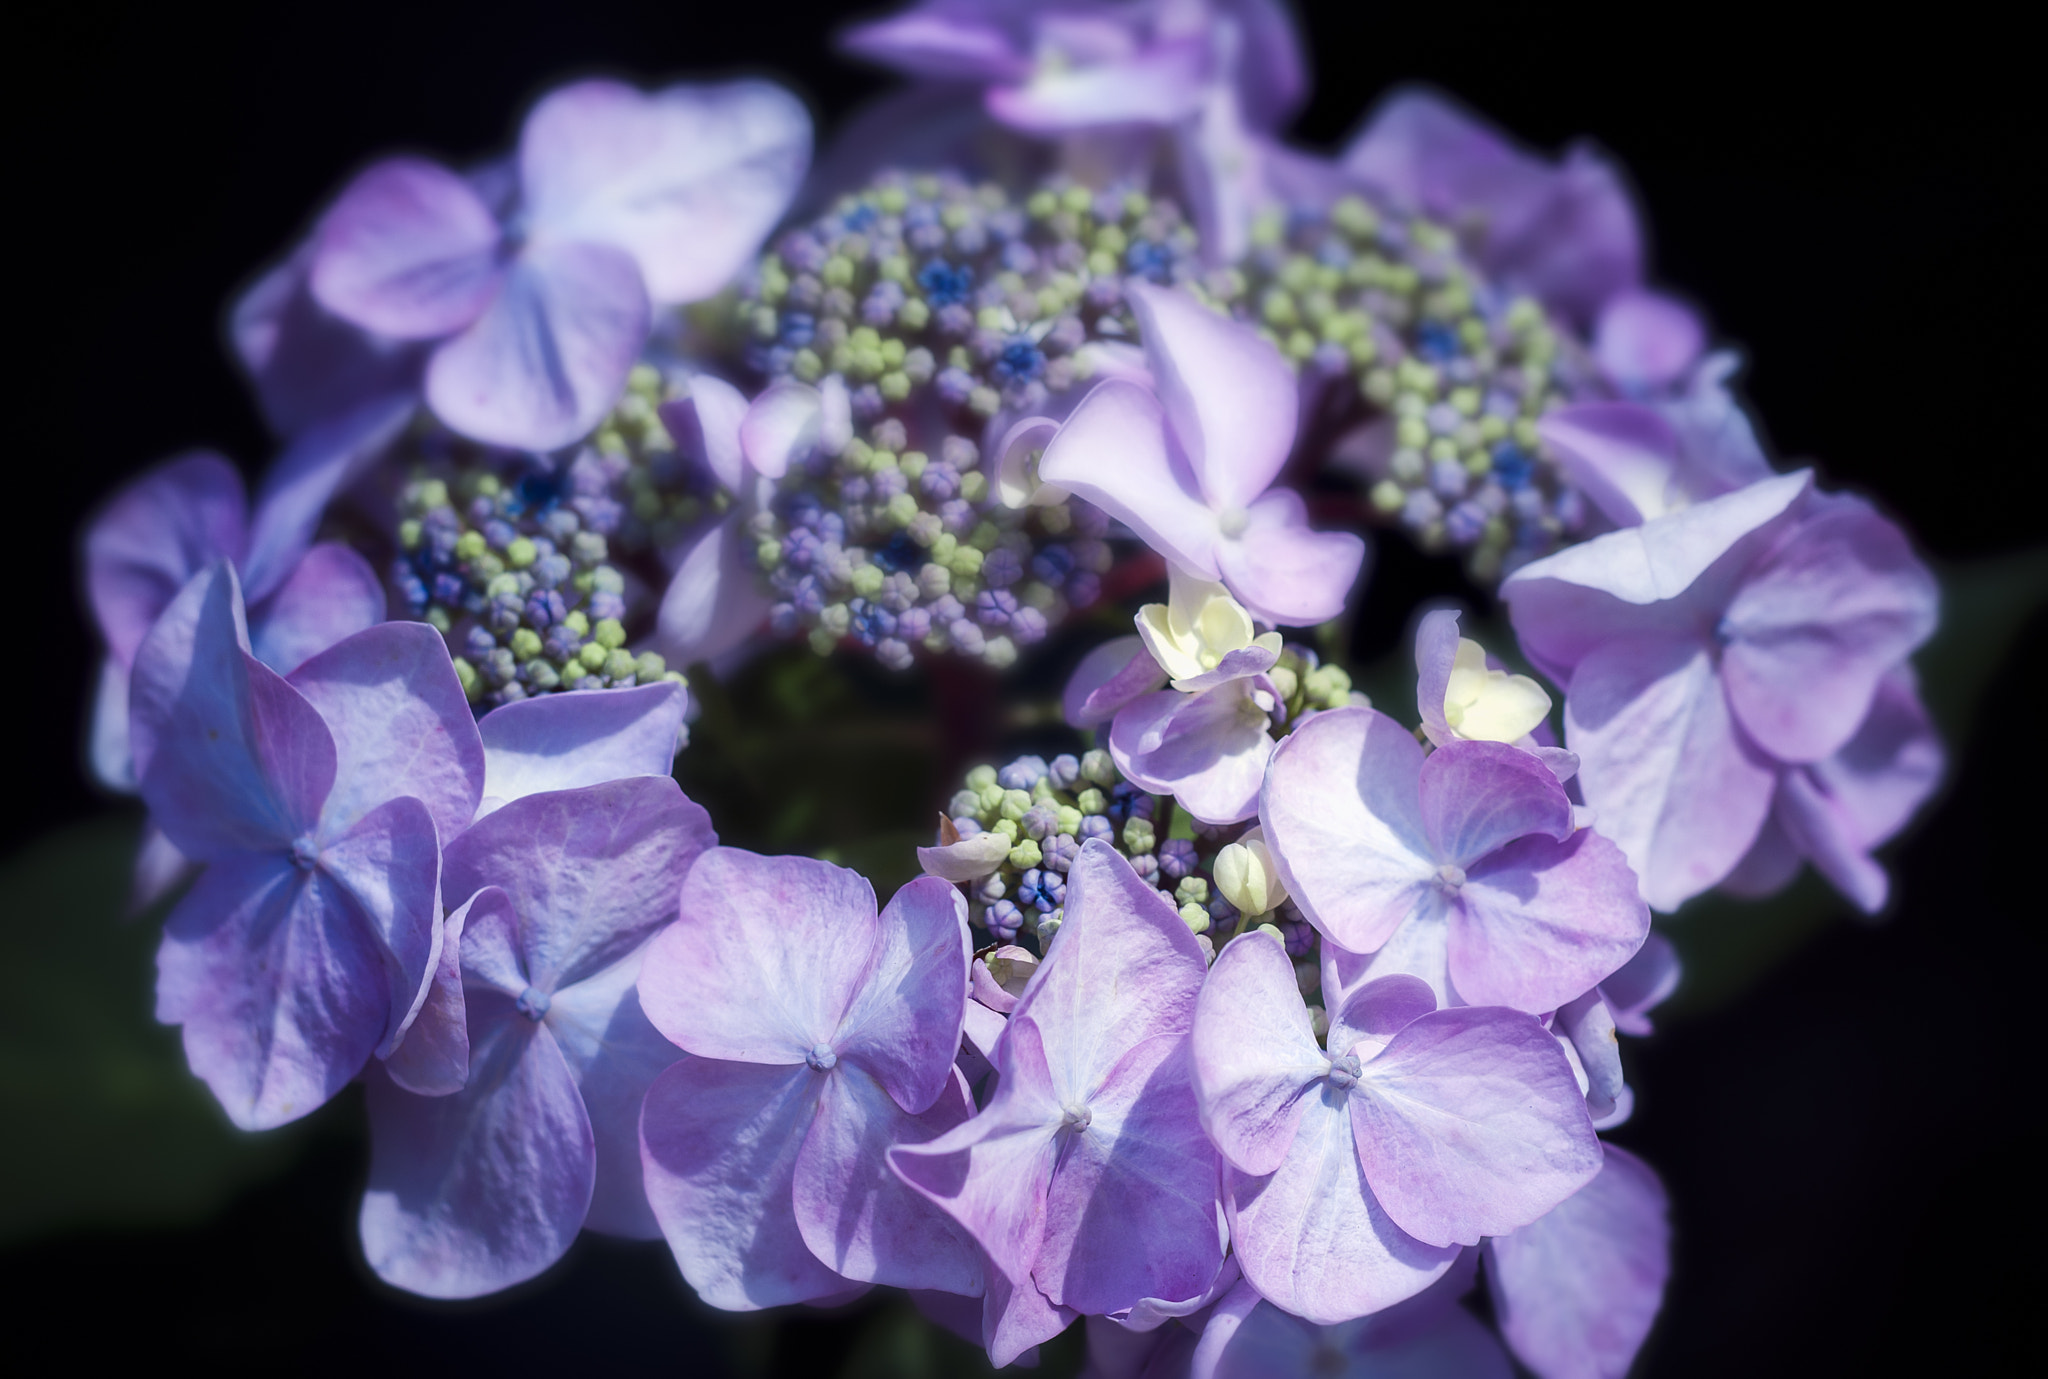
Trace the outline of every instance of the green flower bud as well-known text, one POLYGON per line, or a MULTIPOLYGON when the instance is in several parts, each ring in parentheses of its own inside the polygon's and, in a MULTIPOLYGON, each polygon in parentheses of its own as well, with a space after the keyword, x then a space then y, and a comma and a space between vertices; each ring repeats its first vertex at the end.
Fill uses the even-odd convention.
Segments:
POLYGON ((585 670, 596 674, 604 668, 608 653, 603 647, 591 642, 584 645, 578 652, 575 659, 585 670))
POLYGON ((1200 905, 1191 903, 1182 905, 1179 910, 1180 916, 1192 932, 1199 935, 1207 932, 1211 925, 1211 918, 1207 910, 1200 905))
POLYGON ((1027 837, 1017 843, 1008 856, 1009 865, 1021 870, 1037 867, 1043 859, 1039 843, 1027 837))
POLYGON ((965 782, 968 787, 980 791, 996 783, 998 774, 997 769, 991 765, 984 764, 975 766, 966 775, 965 782))
POLYGON ((1121 835, 1126 850, 1133 854, 1144 854, 1152 851, 1155 844, 1155 832, 1150 820, 1133 817, 1126 820, 1121 835))
POLYGON ((516 660, 523 663, 538 655, 542 648, 542 641, 538 634, 530 628, 520 627, 513 632, 510 641, 510 648, 516 660))
POLYGON ((507 564, 514 570, 522 570, 533 564, 538 555, 535 545, 529 538, 521 536, 508 543, 504 555, 507 564))
MULTIPOLYGON (((1113 760, 1106 751, 1095 749, 1084 754, 1081 759, 1080 766, 1083 777, 1106 789, 1116 784, 1120 778, 1113 760)), ((1099 808, 1088 812, 1097 813, 1102 812, 1099 808)))
POLYGON ((1029 792, 1019 789, 1012 789, 1004 792, 999 809, 1001 817, 1011 819, 1020 819, 1030 808, 1033 802, 1029 792))
POLYGON ((580 637, 588 637, 591 633, 591 628, 587 614, 581 609, 572 611, 563 619, 564 625, 569 627, 580 637))
POLYGON ((656 652, 648 651, 640 654, 635 660, 635 675, 638 683, 643 685, 660 682, 667 673, 665 658, 656 652))
POLYGON ((1101 815, 1105 811, 1107 802, 1103 791, 1092 787, 1080 791, 1077 797, 1077 807, 1082 814, 1090 816, 1101 815))
POLYGON ((610 651, 623 646, 626 640, 625 630, 617 620, 608 618, 599 621, 592 630, 591 635, 598 644, 610 651))
POLYGON ((1175 890, 1175 898, 1182 904, 1206 904, 1209 898, 1209 886, 1205 878, 1191 874, 1180 881, 1175 890))

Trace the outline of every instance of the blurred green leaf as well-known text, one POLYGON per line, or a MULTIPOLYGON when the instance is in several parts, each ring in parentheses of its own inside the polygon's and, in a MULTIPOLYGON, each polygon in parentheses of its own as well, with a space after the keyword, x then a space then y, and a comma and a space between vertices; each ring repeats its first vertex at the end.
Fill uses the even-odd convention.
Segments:
POLYGON ((164 1226, 201 1221, 243 1187, 281 1171, 304 1140, 289 1130, 259 1136, 237 1131, 186 1067, 178 1031, 154 1023, 154 958, 161 914, 126 917, 127 886, 141 828, 132 816, 112 815, 53 832, 0 864, 0 969, 8 974, 10 993, 0 1015, 0 1241, 86 1226, 164 1226))

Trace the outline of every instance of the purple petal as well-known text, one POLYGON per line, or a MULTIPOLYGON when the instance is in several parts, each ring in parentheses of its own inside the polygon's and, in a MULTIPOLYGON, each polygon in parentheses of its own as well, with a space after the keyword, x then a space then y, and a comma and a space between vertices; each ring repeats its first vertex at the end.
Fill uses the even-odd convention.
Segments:
MULTIPOLYGON (((820 389, 785 378, 772 384, 748 405, 737 429, 740 457, 762 476, 779 479, 825 444, 828 422, 826 397, 820 389)), ((736 470, 728 488, 740 493, 743 472, 736 470)), ((837 447, 828 447, 828 453, 837 454, 837 447)))
MULTIPOLYGON (((1235 1259, 1226 1256, 1208 1287, 1196 1297, 1178 1302, 1152 1298, 1141 1299, 1134 1307, 1111 1318, 1116 1324, 1114 1329, 1128 1335, 1140 1335, 1157 1330, 1170 1321, 1191 1317, 1209 1307, 1238 1285, 1242 1275, 1235 1259)), ((1091 1355, 1094 1348, 1091 1331, 1091 1355)))
POLYGON ((1209 68, 1209 45, 1205 36, 1161 43, 1121 61, 1071 66, 1040 65, 1025 85, 992 88, 986 94, 988 113, 1007 126, 1042 135, 1087 130, 1106 125, 1171 125, 1195 112, 1209 68))
POLYGON ((362 631, 303 663, 288 682, 312 704, 332 733, 338 756, 333 788, 321 816, 322 830, 331 835, 349 828, 355 820, 387 799, 411 795, 426 804, 442 837, 453 840, 474 818, 484 779, 484 758, 474 719, 441 635, 423 623, 391 622, 362 631))
POLYGON ((1584 829, 1560 843, 1539 834, 1514 842, 1473 866, 1450 914, 1450 976, 1466 1001, 1539 1013, 1552 1010, 1613 974, 1639 949, 1650 929, 1650 915, 1638 894, 1636 878, 1613 841, 1584 829))
POLYGON ((926 874, 954 883, 979 881, 998 870, 1013 847, 1011 839, 1005 834, 989 831, 970 836, 948 845, 916 848, 920 866, 926 874))
POLYGON ((216 560, 240 558, 246 536, 246 508, 241 479, 229 461, 212 452, 193 452, 160 465, 120 490, 88 527, 85 539, 85 579, 89 600, 111 657, 125 670, 154 622, 193 576, 216 560))
POLYGON ((1348 986, 1327 984, 1324 993, 1329 1019, 1327 1047, 1347 1051, 1365 1042, 1376 1052, 1408 1025, 1440 1007, 1434 988, 1424 979, 1407 973, 1378 973, 1354 979, 1348 986))
POLYGON ((432 818, 419 800, 403 797, 388 801, 362 818, 346 834, 321 848, 317 866, 342 889, 381 946, 386 960, 389 1015, 376 1055, 386 1057, 404 1037, 431 993, 443 939, 439 885, 440 847, 432 818))
POLYGON ((415 414, 418 404, 411 390, 378 394, 345 411, 326 416, 301 432, 264 477, 260 486, 243 567, 249 600, 261 603, 295 571, 332 499, 360 479, 386 452, 415 414))
POLYGON ((1872 859, 1844 826, 1827 798, 1805 770, 1793 769, 1783 775, 1773 802, 1772 819, 1804 857, 1810 860, 1822 875, 1865 914, 1875 915, 1882 910, 1889 896, 1889 880, 1883 868, 1872 859))
POLYGON ((562 447, 587 435, 617 401, 648 331, 651 306, 637 266, 628 253, 602 244, 571 242, 532 245, 508 267, 502 289, 475 323, 440 346, 428 362, 425 396, 436 415, 456 432, 487 444, 538 451, 562 447))
POLYGON ((1039 463, 1039 478, 1078 495, 1131 527, 1151 547, 1191 573, 1209 580, 1220 576, 1215 553, 1220 541, 1215 515, 1204 498, 1188 458, 1168 439, 1166 411, 1150 391, 1115 379, 1101 383, 1087 395, 1045 449, 1039 463))
POLYGON ((1285 126, 1307 95, 1309 83, 1300 37, 1288 7, 1273 0, 1239 0, 1221 7, 1238 29, 1237 69, 1234 75, 1237 92, 1245 106, 1247 118, 1260 128, 1277 130, 1285 126))
POLYGON ((1014 1362, 1028 1366, 1037 1356, 1036 1346, 1061 1334, 1080 1314, 1052 1303, 1035 1284, 1027 1279, 1014 1284, 997 1271, 985 1269, 987 1280, 982 1312, 982 1338, 992 1365, 1003 1368, 1014 1362))
POLYGON ((1295 375, 1279 351, 1249 327, 1200 303, 1184 291, 1139 282, 1131 284, 1128 292, 1155 379, 1155 386, 1176 437, 1192 466, 1207 504, 1217 512, 1246 508, 1273 483, 1292 448, 1299 406, 1295 375))
POLYGON ((711 296, 749 262, 792 199, 810 162, 811 126, 803 105, 784 88, 764 81, 672 86, 649 95, 617 82, 592 79, 557 89, 534 106, 521 133, 520 172, 536 238, 553 243, 584 241, 617 247, 633 256, 653 302, 671 306, 711 296))
POLYGON ((1380 948, 1429 892, 1435 866, 1422 824, 1418 788, 1422 752, 1412 735, 1384 715, 1370 709, 1343 707, 1311 717, 1280 743, 1272 754, 1258 815, 1286 888, 1319 930, 1340 946, 1360 954, 1380 948))
POLYGON ((1640 1037, 1653 1032, 1647 1014, 1675 991, 1682 974, 1674 945, 1662 934, 1652 931, 1637 954, 1600 984, 1602 993, 1611 1007, 1616 1025, 1621 1032, 1640 1037))
POLYGON ((741 447, 742 423, 749 405, 737 388, 711 374, 697 374, 690 381, 690 395, 681 399, 662 403, 658 409, 661 420, 684 456, 702 462, 729 493, 740 493, 747 478, 746 457, 741 447))
POLYGON ((1728 639, 1720 671, 1737 718, 1757 744, 1784 761, 1811 762, 1831 755, 1850 739, 1867 715, 1880 679, 1931 634, 1937 619, 1938 589, 1900 530, 1857 499, 1836 497, 1750 572, 1728 608, 1721 628, 1728 639))
POLYGON ((891 1172, 886 1156, 892 1145, 926 1142, 965 1122, 974 1111, 963 1081, 949 1068, 944 1090, 920 1115, 906 1114, 883 1086, 856 1066, 846 1065, 824 1077, 817 1110, 796 1161, 792 1203, 800 1232, 814 1255, 844 1277, 885 1285, 971 1295, 983 1290, 980 1251, 960 1227, 891 1172))
POLYGON ((150 824, 145 827, 134 865, 128 905, 129 915, 140 915, 197 873, 197 866, 173 845, 157 826, 150 824))
POLYGON ((672 770, 688 698, 682 686, 665 682, 602 693, 540 696, 501 706, 476 723, 484 755, 483 807, 488 810, 533 794, 581 788, 623 778, 643 776, 667 777, 672 770))
POLYGON ((740 644, 766 620, 771 604, 765 592, 753 545, 740 528, 737 513, 706 530, 685 553, 665 593, 658 612, 657 645, 673 664, 688 666, 715 660, 740 644))
POLYGON ((1192 1036, 1194 1079, 1202 1124, 1219 1153, 1235 1167, 1253 1176, 1273 1173, 1287 1157, 1305 1106, 1331 1065, 1317 1042, 1286 951, 1269 935, 1253 932, 1224 945, 1199 996, 1192 1036))
POLYGON ((489 887, 479 891, 443 919, 439 953, 427 996, 400 1044, 384 1060, 384 1071, 398 1088, 418 1096, 445 1096, 460 1090, 468 1082, 470 1058, 467 1012, 462 976, 462 935, 472 913, 480 920, 495 912, 501 921, 516 925, 509 898, 499 888, 489 887))
POLYGON ((648 1089, 641 1122, 642 1158, 649 1203, 687 1281, 703 1301, 729 1311, 745 1311, 843 1293, 849 1282, 820 1263, 804 1242, 792 1205, 795 1164, 807 1130, 817 1112, 824 1077, 800 1063, 790 1068, 689 1057, 668 1068, 648 1089))
POLYGON ((322 420, 343 414, 376 397, 415 394, 424 351, 419 344, 373 334, 332 315, 313 298, 308 278, 316 245, 308 241, 264 274, 232 306, 228 327, 235 353, 249 375, 265 419, 273 432, 287 438, 322 420))
POLYGON ((1250 504, 1246 527, 1238 538, 1219 540, 1215 547, 1215 559, 1223 582, 1261 620, 1283 626, 1306 626, 1329 620, 1340 614, 1365 562, 1366 547, 1361 537, 1349 532, 1319 532, 1308 530, 1302 499, 1290 490, 1271 490, 1250 504))
MULTIPOLYGON (((1354 993, 1365 985, 1398 976, 1414 978, 1429 989, 1438 1007, 1461 1003, 1451 985, 1449 975, 1449 926, 1446 908, 1436 896, 1427 896, 1408 922, 1401 923, 1385 944, 1367 954, 1354 954, 1333 943, 1323 944, 1322 975, 1326 1006, 1337 1029, 1342 1029, 1344 1002, 1339 993, 1354 993)), ((1361 1038, 1363 1031, 1351 1031, 1361 1038)))
POLYGON ((1725 877, 1745 855, 1762 825, 1778 773, 1733 721, 1708 649, 1676 643, 1616 641, 1593 653, 1578 666, 1565 707, 1568 741, 1581 760, 1579 782, 1604 834, 1618 844, 1640 880, 1641 892, 1652 908, 1667 911, 1725 877))
POLYGON ((965 9, 919 8, 852 27, 839 34, 838 46, 847 53, 891 68, 907 75, 949 81, 1019 80, 1030 72, 1030 62, 1003 28, 965 9))
POLYGON ((386 604, 383 586, 365 559, 351 548, 335 543, 323 543, 311 548, 251 621, 251 642, 254 655, 280 674, 287 676, 308 658, 385 619, 386 604))
POLYGON ((1265 713, 1250 701, 1251 681, 1237 680, 1192 696, 1172 689, 1143 696, 1117 713, 1109 734, 1109 750, 1119 769, 1134 783, 1156 793, 1172 793, 1189 813, 1204 823, 1225 824, 1247 819, 1257 812, 1259 792, 1273 748, 1265 713))
POLYGON ((592 1192, 594 1157, 591 1127, 574 1080, 553 1036, 496 996, 478 1004, 471 1081, 460 1093, 441 1097, 417 1097, 382 1077, 370 1077, 367 1099, 372 1129, 372 1166, 358 1223, 366 1260, 381 1279, 429 1298, 467 1298, 495 1292, 540 1274, 564 1254, 582 1226, 592 1192))
POLYGON ((1459 612, 1454 609, 1438 609, 1425 614, 1416 629, 1415 658, 1418 673, 1417 702, 1423 728, 1432 743, 1441 746, 1456 738, 1445 717, 1445 704, 1459 640, 1459 612))
POLYGON ((1563 165, 1548 173, 1550 184, 1539 213, 1514 236, 1488 235, 1485 255, 1502 281, 1530 292, 1578 324, 1592 323, 1612 296, 1637 284, 1642 277, 1643 235, 1620 172, 1604 158, 1582 146, 1567 152, 1563 165))
POLYGON ((1366 1315, 1419 1293, 1449 1268, 1459 1249, 1425 1244, 1404 1232, 1388 1217, 1364 1179, 1343 1095, 1319 1086, 1303 1101, 1298 1133, 1284 1161, 1269 1176, 1257 1177, 1230 1169, 1225 1173, 1232 1246, 1246 1278, 1267 1298, 1294 1314, 1325 1325, 1366 1315))
POLYGON ((1600 1148, 1571 1068, 1554 1038, 1533 1017, 1497 1008, 1472 1007, 1434 1012, 1410 1024, 1366 1064, 1350 1102, 1354 1136, 1367 1181, 1392 1220, 1428 1244, 1477 1244, 1482 1236, 1504 1234, 1537 1219, 1590 1180, 1600 1167, 1600 1148))
POLYGON ((236 852, 284 851, 317 820, 336 775, 336 747, 314 706, 246 652, 233 571, 224 562, 193 576, 139 648, 130 681, 131 741, 142 794, 156 822, 180 851, 198 861, 236 852))
POLYGON ((1659 388, 1677 382, 1700 356, 1705 346, 1705 328, 1697 313, 1675 298, 1640 288, 1632 288, 1613 295, 1600 311, 1594 335, 1594 356, 1604 373, 1626 388, 1640 390, 1659 388))
MULTIPOLYGON (((699 1057, 754 1063, 801 1064, 819 1046, 831 1048, 860 987, 880 929, 872 888, 857 872, 802 857, 763 857, 733 848, 714 848, 699 857, 682 886, 680 920, 657 935, 645 959, 640 988, 644 1010, 662 1034, 699 1057)), ((964 963, 956 979, 963 993, 966 982, 964 963)))
POLYGON ((1617 527, 1632 527, 1669 513, 1685 495, 1680 482, 1683 461, 1679 437, 1669 421, 1650 408, 1629 403, 1592 401, 1570 404, 1546 414, 1538 423, 1539 433, 1548 451, 1557 456, 1568 477, 1617 527))
POLYGON ((1931 794, 1946 770, 1945 752, 1919 696, 1912 667, 1903 665, 1889 672, 1879 685, 1870 714, 1854 736, 1837 754, 1807 769, 1814 786, 1824 794, 1845 835, 1866 851, 1883 843, 1899 831, 1931 794))
POLYGON ((1389 1312, 1343 1326, 1320 1329, 1267 1304, 1255 1308, 1215 1352, 1214 1368, 1194 1370, 1195 1379, 1260 1379, 1270 1375, 1314 1373, 1340 1379, 1510 1379, 1514 1371, 1508 1356, 1488 1328, 1459 1306, 1433 1308, 1406 1325, 1389 1312))
POLYGON ((437 164, 414 158, 394 158, 371 166, 352 181, 320 223, 310 277, 312 294, 327 310, 365 329, 401 339, 434 339, 462 329, 483 313, 499 284, 501 234, 496 218, 463 178, 437 164))
POLYGON ((636 952, 598 973, 553 993, 545 1020, 571 1070, 590 1121, 595 1153, 595 1178, 586 1228, 636 1239, 659 1239, 662 1233, 648 1205, 641 1158, 639 1128, 645 1093, 657 1076, 686 1055, 654 1029, 641 1010, 636 985, 643 953, 636 952))
POLYGON ((446 885, 452 895, 495 884, 507 891, 520 918, 521 954, 528 979, 542 992, 557 992, 615 964, 676 918, 684 876, 714 838, 705 810, 686 799, 672 778, 636 777, 580 789, 527 796, 488 815, 447 846, 444 862, 446 885))
POLYGON ((1419 801, 1424 827, 1440 859, 1469 869, 1500 848, 1528 835, 1539 834, 1561 842, 1573 834, 1572 804, 1552 772, 1532 755, 1505 743, 1459 740, 1439 748, 1422 763, 1419 779, 1419 801))
MULTIPOLYGON (((834 1041, 840 1059, 863 1068, 910 1115, 923 1113, 952 1084, 952 1063, 960 1045, 972 950, 965 899, 954 885, 935 877, 921 877, 904 884, 881 913, 872 948, 834 1041)), ((848 947, 840 951, 850 958, 858 951, 848 947)))
POLYGON ((102 657, 95 687, 87 748, 90 770, 101 785, 114 792, 126 794, 136 793, 138 786, 130 742, 129 672, 127 668, 111 656, 102 657))
POLYGON ((1141 637, 1131 636, 1111 639, 1089 652, 1075 669, 1063 693, 1063 712, 1069 724, 1079 729, 1095 728, 1109 721, 1116 712, 1139 697, 1160 689, 1165 684, 1167 676, 1148 652, 1141 637))
POLYGON ((1789 884, 1798 875, 1804 860, 1801 850, 1777 821, 1774 812, 1767 814, 1757 837, 1743 857, 1719 884, 1718 889, 1732 895, 1748 899, 1757 899, 1774 894, 1789 884))
POLYGON ((1515 1354, 1539 1374, 1556 1379, 1620 1379, 1628 1372, 1660 1308, 1670 1265, 1666 1196, 1654 1173, 1632 1154, 1608 1144, 1600 1175, 1548 1215, 1512 1234, 1487 1242, 1487 1275, 1495 1314, 1515 1354))
POLYGON ((1552 1030, 1569 1043, 1587 1080, 1586 1097, 1590 1113, 1597 1119, 1610 1115, 1625 1090, 1617 1027, 1611 1008, 1597 989, 1558 1007, 1552 1030))

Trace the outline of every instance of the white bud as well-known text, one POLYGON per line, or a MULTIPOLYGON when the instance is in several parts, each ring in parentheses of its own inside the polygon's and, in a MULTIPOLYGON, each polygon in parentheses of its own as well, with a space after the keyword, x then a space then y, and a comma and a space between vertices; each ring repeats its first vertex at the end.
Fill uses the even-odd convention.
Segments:
POLYGON ((1286 900, 1287 892, 1260 831, 1255 828, 1221 850, 1215 859, 1213 870, 1216 885, 1227 901, 1247 916, 1266 914, 1286 900))

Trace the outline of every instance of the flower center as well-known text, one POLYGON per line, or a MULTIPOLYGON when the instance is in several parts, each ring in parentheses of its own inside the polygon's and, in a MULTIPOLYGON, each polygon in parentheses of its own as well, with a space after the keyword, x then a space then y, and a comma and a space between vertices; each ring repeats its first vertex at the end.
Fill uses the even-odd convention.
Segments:
POLYGON ((1361 1063, 1356 1054, 1348 1053, 1329 1058, 1329 1070, 1326 1076, 1330 1084, 1340 1089, 1348 1089, 1355 1085, 1361 1073, 1361 1063))
POLYGON ((318 848, 310 834, 303 834, 293 840, 290 850, 290 855, 294 865, 303 870, 311 870, 316 864, 318 856, 318 848))
POLYGON ((1085 1104, 1069 1103, 1063 1109, 1061 1128, 1065 1130, 1086 1131, 1092 1122, 1092 1109, 1085 1104))
POLYGON ((534 987, 529 986, 521 993, 516 1002, 517 1009, 530 1020, 538 1023, 547 1013, 551 1005, 550 996, 534 987))
POLYGON ((1437 868, 1435 879, 1438 886, 1448 893, 1456 894, 1467 879, 1463 869, 1452 863, 1444 863, 1437 868))
POLYGON ((1221 532, 1226 538, 1236 539, 1242 536, 1248 526, 1250 516, 1245 508, 1234 507, 1221 512, 1218 517, 1218 525, 1221 532))
POLYGON ((814 1071, 827 1072, 836 1067, 837 1059, 836 1053, 829 1044, 821 1042, 812 1047, 806 1054, 806 1062, 814 1071))

